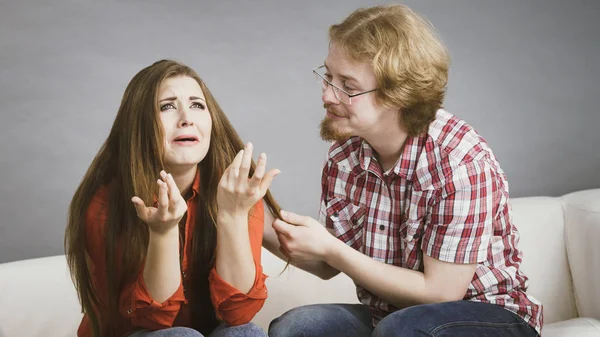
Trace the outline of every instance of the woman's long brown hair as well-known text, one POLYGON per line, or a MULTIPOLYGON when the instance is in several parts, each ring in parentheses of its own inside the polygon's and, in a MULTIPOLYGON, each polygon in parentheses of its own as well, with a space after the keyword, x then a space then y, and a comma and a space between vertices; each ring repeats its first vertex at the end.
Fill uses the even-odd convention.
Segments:
MULTIPOLYGON (((156 180, 164 166, 163 159, 163 132, 158 116, 158 106, 157 97, 160 84, 167 78, 175 76, 187 76, 195 79, 203 91, 212 119, 212 130, 209 149, 205 157, 198 165, 201 179, 195 230, 192 237, 191 276, 192 281, 188 299, 191 307, 193 328, 206 335, 218 324, 209 293, 208 274, 215 264, 217 206, 216 197, 218 183, 222 174, 244 145, 237 133, 202 80, 191 68, 170 60, 161 60, 145 68, 135 75, 126 88, 121 104, 109 135, 92 162, 75 193, 70 204, 65 237, 65 250, 70 270, 84 314, 89 316, 94 336, 114 336, 119 329, 117 322, 123 322, 118 310, 119 294, 124 285, 134 281, 140 270, 148 247, 148 227, 138 218, 130 199, 136 194, 149 205, 156 194, 156 180), (92 197, 103 186, 109 186, 108 217, 105 224, 104 238, 93 238, 104 242, 105 251, 107 290, 95 289, 88 262, 86 243, 86 216, 92 197), (100 305, 99 297, 101 293, 106 295, 108 317, 101 317, 97 309, 100 305)), ((268 191, 264 199, 274 217, 279 217, 279 206, 268 191)), ((253 161, 251 174, 256 166, 253 161)))

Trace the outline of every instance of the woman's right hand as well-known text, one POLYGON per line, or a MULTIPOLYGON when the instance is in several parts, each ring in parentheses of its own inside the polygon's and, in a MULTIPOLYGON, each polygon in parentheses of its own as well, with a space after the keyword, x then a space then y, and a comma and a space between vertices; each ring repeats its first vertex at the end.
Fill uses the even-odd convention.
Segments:
POLYGON ((251 208, 265 196, 274 178, 281 172, 277 169, 273 169, 265 174, 267 159, 266 154, 263 153, 259 156, 253 176, 249 177, 250 173, 253 147, 252 143, 247 143, 244 149, 237 154, 233 161, 225 171, 222 176, 217 191, 217 203, 219 216, 234 217, 247 217, 251 208))
POLYGON ((164 234, 178 227, 179 222, 187 210, 187 205, 178 188, 171 174, 167 174, 164 170, 160 172, 161 178, 156 181, 159 187, 158 200, 158 207, 147 207, 141 198, 135 196, 131 199, 134 204, 138 217, 147 224, 151 232, 158 234, 164 234))

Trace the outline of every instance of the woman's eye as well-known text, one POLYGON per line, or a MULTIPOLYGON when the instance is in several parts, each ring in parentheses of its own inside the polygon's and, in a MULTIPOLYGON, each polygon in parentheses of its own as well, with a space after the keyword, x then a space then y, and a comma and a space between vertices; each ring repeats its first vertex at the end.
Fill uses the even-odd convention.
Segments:
POLYGON ((348 86, 345 82, 343 85, 345 89, 349 91, 353 91, 354 89, 352 86, 348 86))
POLYGON ((171 109, 175 108, 174 105, 170 103, 167 103, 162 105, 160 107, 161 112, 162 111, 164 111, 168 109, 171 109))
POLYGON ((203 110, 205 109, 205 105, 199 102, 194 102, 192 105, 192 107, 198 108, 202 110, 203 110))

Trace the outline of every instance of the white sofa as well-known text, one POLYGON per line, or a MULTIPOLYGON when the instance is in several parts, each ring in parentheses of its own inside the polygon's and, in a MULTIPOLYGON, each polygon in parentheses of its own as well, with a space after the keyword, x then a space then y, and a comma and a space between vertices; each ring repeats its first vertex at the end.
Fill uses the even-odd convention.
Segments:
MULTIPOLYGON (((520 246, 524 252, 523 270, 530 279, 530 292, 544 303, 545 325, 543 331, 543 337, 568 336, 584 337, 600 335, 600 189, 572 193, 559 198, 547 197, 516 198, 512 200, 513 213, 521 235, 520 246)), ((78 301, 68 274, 64 256, 56 256, 8 263, 0 265, 0 337, 74 336, 81 317, 78 301)), ((263 261, 265 272, 270 276, 267 281, 269 297, 263 309, 257 315, 253 321, 266 329, 271 320, 291 308, 309 303, 341 302, 352 303, 357 302, 353 282, 343 274, 326 282, 293 267, 280 274, 285 264, 264 250, 263 261)))

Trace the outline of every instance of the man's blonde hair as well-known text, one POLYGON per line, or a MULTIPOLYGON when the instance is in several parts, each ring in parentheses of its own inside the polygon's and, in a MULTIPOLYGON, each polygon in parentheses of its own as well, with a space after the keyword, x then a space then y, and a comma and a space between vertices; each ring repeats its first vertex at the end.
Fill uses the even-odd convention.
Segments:
POLYGON ((409 136, 415 136, 427 132, 429 124, 435 119, 436 112, 442 105, 446 90, 450 59, 447 49, 435 33, 431 23, 404 5, 390 5, 356 10, 342 22, 331 26, 329 30, 330 42, 343 49, 353 61, 372 63, 379 89, 376 96, 376 102, 382 106, 400 108, 399 121, 402 128, 408 132, 409 136))

